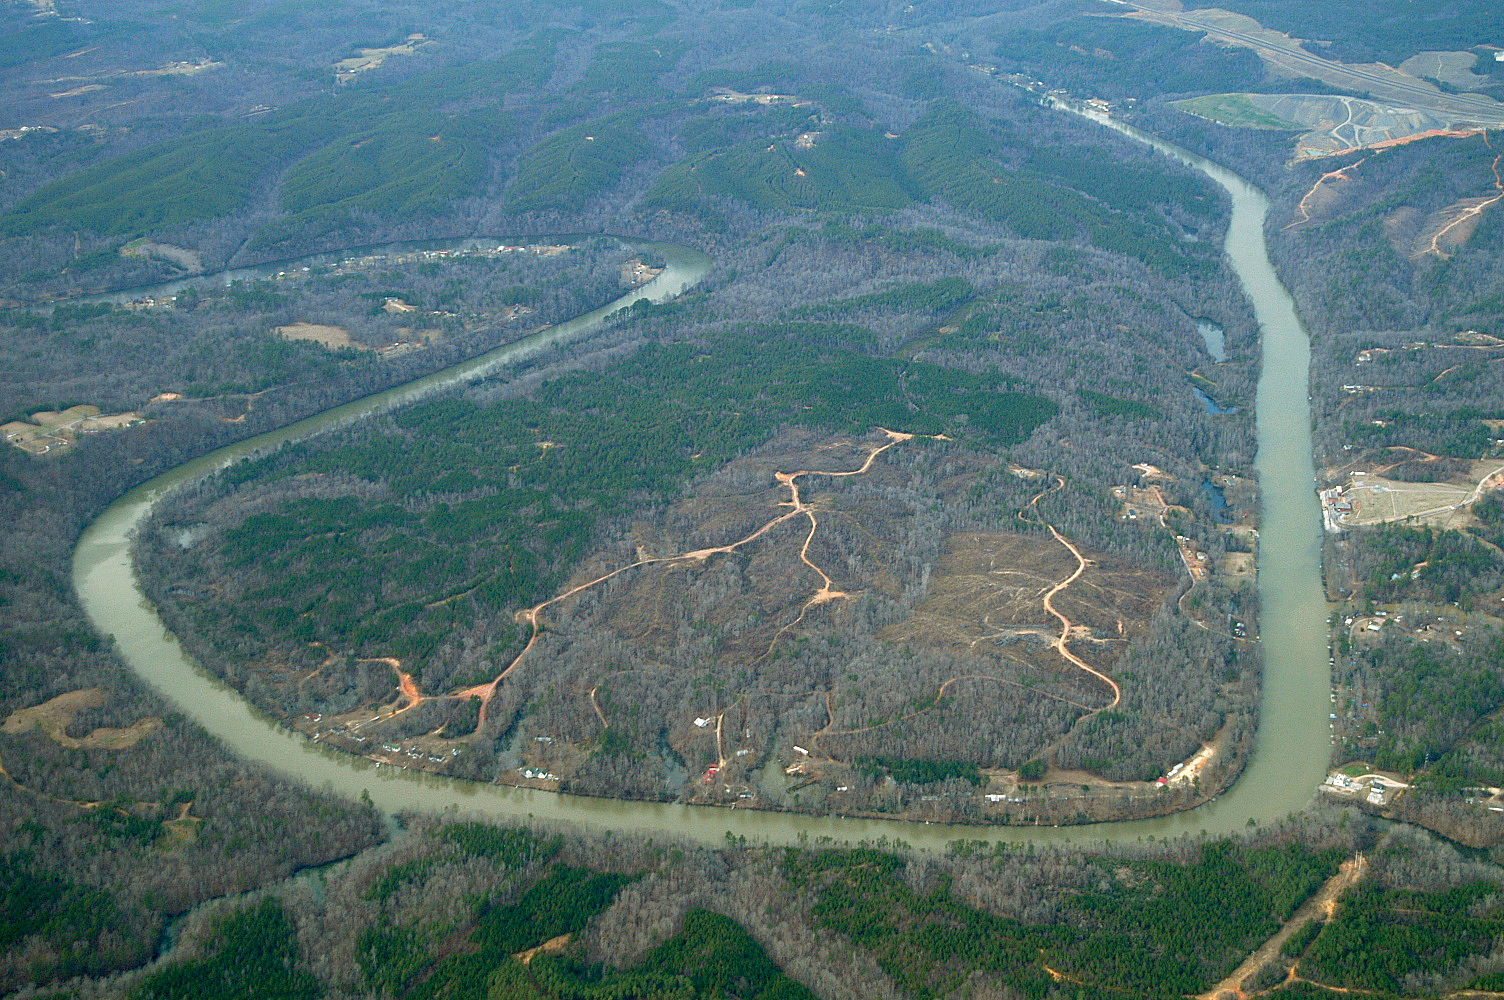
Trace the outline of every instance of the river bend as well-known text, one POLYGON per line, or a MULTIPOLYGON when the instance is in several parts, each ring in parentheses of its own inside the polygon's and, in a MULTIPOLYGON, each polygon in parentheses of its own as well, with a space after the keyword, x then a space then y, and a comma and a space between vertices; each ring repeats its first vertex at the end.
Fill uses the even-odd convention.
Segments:
POLYGON ((1266 255, 1263 226, 1268 204, 1261 192, 1222 167, 1114 122, 1101 121, 1200 170, 1227 190, 1233 204, 1225 250, 1251 301, 1262 330, 1263 367, 1257 393, 1258 469, 1263 493, 1259 573, 1265 665, 1258 743, 1249 765, 1227 794, 1194 810, 1156 819, 1063 828, 952 826, 580 797, 447 778, 387 767, 322 746, 283 728, 195 664, 157 616, 132 573, 130 534, 165 494, 243 457, 309 436, 489 373, 556 345, 585 337, 610 314, 639 300, 666 301, 693 285, 712 267, 708 257, 686 248, 656 244, 669 266, 648 285, 595 311, 461 364, 201 456, 137 487, 110 505, 83 533, 74 552, 73 579, 88 618, 139 675, 235 752, 294 780, 355 799, 364 792, 385 812, 447 809, 502 819, 532 817, 647 835, 676 836, 714 844, 730 835, 779 845, 826 837, 839 841, 898 839, 917 847, 938 849, 958 838, 1016 842, 1088 842, 1229 832, 1278 819, 1308 805, 1324 773, 1330 746, 1326 723, 1329 683, 1325 605, 1319 579, 1319 513, 1314 488, 1307 386, 1309 343, 1290 296, 1278 280, 1266 255))

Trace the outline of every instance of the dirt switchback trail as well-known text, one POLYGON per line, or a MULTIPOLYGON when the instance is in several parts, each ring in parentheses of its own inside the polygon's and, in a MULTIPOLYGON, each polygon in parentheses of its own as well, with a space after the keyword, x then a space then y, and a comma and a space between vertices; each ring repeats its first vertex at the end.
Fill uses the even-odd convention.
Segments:
POLYGON ((1069 650, 1068 643, 1073 627, 1071 620, 1055 608, 1052 602, 1055 595, 1064 590, 1084 572, 1087 562, 1076 547, 1063 536, 1051 525, 1045 524, 1052 536, 1075 556, 1078 562, 1076 570, 1066 579, 1058 583, 1045 595, 1043 602, 1044 608, 1062 622, 1062 632, 1055 645, 1060 655, 1082 670, 1096 677, 1108 685, 1113 690, 1113 700, 1104 710, 1115 709, 1121 702, 1122 695, 1120 686, 1110 677, 1087 664, 1069 650))
POLYGON ((1297 205, 1297 209, 1303 217, 1288 224, 1284 228, 1289 229, 1311 221, 1309 206, 1310 200, 1330 181, 1346 179, 1347 172, 1355 170, 1370 158, 1366 156, 1356 162, 1324 174, 1318 179, 1297 205))
MULTIPOLYGON (((1415 260, 1429 252, 1443 259, 1448 259, 1450 255, 1441 249, 1440 241, 1445 235, 1457 227, 1475 219, 1491 206, 1504 199, 1504 178, 1501 178, 1499 167, 1504 154, 1499 154, 1492 162, 1490 168, 1493 175, 1494 186, 1500 193, 1488 199, 1470 199, 1474 204, 1460 203, 1461 210, 1455 219, 1432 236, 1429 246, 1411 256, 1415 260)), ((1487 131, 1483 131, 1482 136, 1486 145, 1492 150, 1487 131)))
POLYGON ((871 468, 878 455, 897 444, 911 440, 916 435, 880 428, 889 439, 887 443, 873 449, 860 469, 849 471, 802 470, 792 473, 776 473, 775 478, 790 491, 791 498, 787 505, 792 506, 794 515, 803 514, 809 521, 810 527, 800 552, 800 560, 822 578, 822 587, 803 605, 797 619, 777 630, 765 656, 771 655, 779 639, 790 630, 802 623, 810 608, 849 595, 842 591, 835 590, 830 576, 809 558, 809 549, 818 531, 818 522, 814 509, 802 500, 798 483, 798 478, 817 475, 833 478, 851 477, 865 475, 871 468))
POLYGON ((1310 344, 1289 292, 1280 282, 1268 257, 1263 225, 1270 201, 1247 181, 1217 164, 1101 114, 1051 98, 1049 104, 1130 137, 1198 170, 1228 192, 1232 208, 1223 248, 1262 328, 1257 405, 1257 463, 1262 495, 1259 589, 1262 610, 1259 639, 1265 651, 1255 752, 1234 785, 1215 800, 1174 816, 1073 827, 928 826, 875 818, 854 820, 779 812, 697 809, 664 803, 588 797, 476 783, 385 768, 377 775, 366 762, 313 741, 289 739, 285 728, 251 710, 241 695, 201 671, 146 599, 131 558, 131 535, 164 496, 235 461, 432 394, 587 337, 608 314, 644 297, 665 302, 708 274, 714 262, 692 249, 663 245, 671 267, 647 286, 604 307, 471 360, 199 456, 131 489, 91 521, 74 545, 72 580, 88 620, 98 634, 113 636, 120 655, 143 680, 234 751, 308 787, 326 787, 354 801, 365 794, 385 813, 452 808, 512 821, 526 814, 614 831, 667 832, 709 844, 723 843, 728 828, 755 841, 790 845, 821 834, 837 839, 900 837, 920 850, 944 851, 962 834, 997 842, 1136 841, 1145 837, 1232 833, 1306 808, 1324 779, 1329 755, 1330 633, 1319 569, 1321 512, 1315 490, 1307 391, 1310 374, 1310 344))
MULTIPOLYGON (((1064 488, 1064 479, 1056 475, 1057 483, 1036 495, 1023 510, 1033 509, 1036 521, 1047 529, 1055 539, 1075 557, 1078 565, 1071 574, 1051 587, 1042 599, 1043 608, 1062 623, 1061 635, 1052 641, 1052 645, 1067 662, 1102 681, 1113 690, 1113 699, 1108 705, 1094 709, 1068 698, 1043 692, 1032 692, 1081 708, 1086 714, 1083 719, 1116 708, 1122 701, 1121 688, 1111 677, 1091 666, 1071 652, 1067 645, 1075 627, 1073 622, 1053 605, 1053 598, 1073 584, 1083 573, 1089 562, 1073 544, 1039 516, 1036 502, 1047 494, 1064 488)), ((952 684, 965 680, 987 680, 1022 688, 1027 687, 1015 681, 983 674, 967 674, 951 678, 940 685, 934 703, 886 722, 848 730, 834 730, 835 719, 829 691, 825 697, 827 720, 825 726, 810 736, 810 746, 818 746, 821 737, 861 734, 918 717, 938 705, 952 684)), ((845 595, 830 590, 829 578, 805 558, 806 562, 826 580, 826 587, 805 605, 805 609, 821 601, 845 595)), ((798 504, 797 486, 792 482, 795 476, 813 474, 802 472, 788 476, 779 473, 779 480, 790 487, 798 504)), ((861 471, 844 473, 820 473, 827 475, 857 475, 866 470, 877 455, 875 451, 861 471)), ((893 439, 885 448, 909 437, 886 431, 893 439)), ((805 509, 812 523, 810 538, 814 535, 814 513, 805 509)), ((799 624, 797 620, 775 635, 774 643, 787 629, 799 624)), ((1026 520, 1021 510, 1018 518, 1026 520)), ((824 752, 826 759, 835 759, 824 752)))
MULTIPOLYGON (((490 700, 503 680, 519 666, 535 646, 542 633, 540 615, 548 607, 592 588, 630 570, 654 564, 703 563, 713 555, 730 553, 764 536, 781 523, 804 516, 811 525, 800 550, 800 560, 820 576, 823 585, 803 606, 797 619, 779 630, 775 635, 769 653, 782 635, 802 622, 810 607, 846 596, 843 592, 834 589, 832 579, 809 558, 809 549, 818 530, 818 522, 813 508, 802 499, 798 482, 801 477, 820 476, 835 478, 862 476, 869 472, 879 455, 896 445, 914 439, 914 434, 878 428, 887 438, 884 444, 870 446, 866 459, 858 469, 843 471, 807 470, 774 473, 776 481, 789 491, 790 498, 779 505, 792 508, 769 521, 743 538, 729 544, 663 556, 640 559, 573 587, 518 614, 518 619, 527 622, 531 635, 523 649, 504 670, 490 682, 458 693, 463 696, 475 695, 482 698, 477 731, 484 727, 490 700)), ((604 715, 591 697, 597 713, 605 725, 604 715)), ((950 440, 942 435, 935 435, 937 439, 950 440)))
MULTIPOLYGON (((1054 642, 1054 646, 1061 656, 1073 665, 1107 684, 1113 690, 1113 698, 1110 704, 1096 711, 1107 711, 1115 708, 1121 703, 1122 695, 1121 688, 1112 678, 1092 667, 1070 651, 1068 645, 1074 625, 1070 619, 1054 607, 1053 598, 1066 589, 1082 575, 1088 562, 1078 549, 1052 525, 1044 521, 1038 510, 1038 500, 1051 493, 1065 488, 1065 480, 1056 473, 1056 484, 1036 494, 1024 510, 1033 509, 1035 521, 1047 529, 1055 540, 1067 549, 1077 560, 1077 566, 1074 572, 1051 588, 1043 599, 1043 607, 1063 624, 1061 634, 1054 642)), ((1018 515, 1021 520, 1027 520, 1021 510, 1018 515)))

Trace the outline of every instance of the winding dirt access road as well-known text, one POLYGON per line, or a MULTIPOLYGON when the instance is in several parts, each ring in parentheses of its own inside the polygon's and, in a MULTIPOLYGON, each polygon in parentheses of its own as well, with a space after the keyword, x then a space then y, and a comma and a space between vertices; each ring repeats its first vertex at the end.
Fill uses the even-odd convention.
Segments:
MULTIPOLYGON (((803 622, 811 608, 850 595, 836 588, 832 577, 810 558, 810 548, 820 528, 816 508, 804 499, 799 480, 806 477, 850 478, 868 474, 879 456, 896 445, 913 440, 917 435, 878 427, 888 440, 870 446, 866 458, 858 468, 849 470, 803 470, 775 473, 775 480, 789 492, 789 498, 778 505, 789 509, 739 540, 725 545, 636 560, 568 589, 518 614, 530 627, 529 641, 508 666, 489 682, 454 692, 442 698, 478 697, 481 701, 477 732, 485 726, 490 700, 507 676, 517 669, 536 645, 543 631, 542 613, 551 606, 589 590, 631 570, 650 565, 703 563, 715 554, 728 554, 763 537, 779 525, 803 516, 810 524, 799 552, 799 559, 819 576, 822 585, 803 605, 796 619, 777 630, 764 657, 771 655, 782 637, 803 622)), ((1082 709, 1090 716, 1116 708, 1122 701, 1121 687, 1111 677, 1088 664, 1068 648, 1076 625, 1054 605, 1054 598, 1080 579, 1089 562, 1079 549, 1039 515, 1037 505, 1043 496, 1065 487, 1064 479, 1057 474, 1055 484, 1033 497, 1026 508, 1077 561, 1073 572, 1050 587, 1041 600, 1046 611, 1061 622, 1061 633, 1051 641, 1055 649, 1071 665, 1104 683, 1113 693, 1108 705, 1094 708, 1061 696, 1036 692, 1082 709)), ((814 747, 822 736, 853 735, 912 718, 930 709, 932 705, 887 723, 846 731, 833 731, 834 715, 827 692, 827 725, 809 738, 814 747)), ((386 660, 398 675, 400 692, 408 704, 392 714, 403 712, 427 699, 395 660, 386 660)), ((988 675, 964 675, 949 679, 940 686, 934 704, 938 704, 952 685, 965 680, 989 680, 1021 687, 1017 682, 988 675)), ((731 706, 716 715, 716 742, 720 768, 726 764, 722 731, 724 715, 731 706)), ((610 728, 608 719, 597 698, 599 682, 588 692, 590 703, 603 728, 610 728)), ((943 434, 930 436, 937 440, 950 440, 943 434)))
MULTIPOLYGON (((1073 544, 1038 515, 1037 503, 1042 497, 1065 486, 1064 478, 1056 474, 1056 483, 1033 497, 1024 510, 1034 510, 1034 520, 1046 528, 1055 540, 1065 547, 1077 560, 1077 567, 1069 576, 1053 585, 1043 596, 1043 607, 1063 624, 1060 636, 1052 640, 1052 645, 1066 661, 1103 682, 1111 688, 1114 697, 1108 705, 1094 708, 1064 697, 1037 690, 1012 680, 981 674, 959 675, 942 683, 932 704, 886 722, 850 730, 833 730, 834 714, 831 702, 832 692, 827 692, 825 697, 827 716, 826 726, 810 736, 811 746, 817 747, 822 736, 856 735, 912 719, 938 706, 950 686, 963 680, 987 680, 1024 688, 1040 695, 1067 703, 1086 712, 1085 719, 1117 707, 1122 701, 1121 688, 1111 677, 1092 667, 1070 651, 1067 644, 1075 628, 1074 623, 1054 606, 1052 599, 1079 579, 1089 562, 1073 544)), ((835 760, 826 752, 820 751, 825 758, 835 760)), ((1018 517, 1022 520, 1028 520, 1020 510, 1018 517)))
MULTIPOLYGON (((1025 509, 1033 509, 1035 521, 1045 527, 1056 541, 1065 547, 1077 560, 1077 568, 1070 576, 1054 585, 1044 597, 1043 605, 1048 612, 1062 622, 1061 635, 1053 642, 1058 653, 1070 663, 1107 684, 1113 692, 1113 698, 1110 704, 1096 711, 1107 711, 1115 708, 1121 703, 1122 695, 1120 686, 1110 677, 1090 666, 1070 651, 1068 646, 1074 627, 1072 621, 1054 607, 1053 598, 1077 580, 1085 570, 1088 562, 1078 549, 1039 515, 1037 504, 1039 500, 1050 493, 1063 489, 1065 485, 1063 477, 1055 474, 1056 484, 1035 495, 1025 509)), ((1025 519, 1022 510, 1019 515, 1020 519, 1025 519)))
MULTIPOLYGON (((434 697, 442 699, 479 698, 481 703, 476 730, 484 728, 491 699, 501 685, 525 660, 537 644, 543 632, 543 612, 551 606, 589 590, 631 570, 655 564, 678 565, 702 564, 713 555, 728 554, 769 534, 777 526, 803 516, 810 524, 799 551, 800 561, 818 575, 821 587, 803 604, 797 617, 776 632, 763 658, 772 654, 781 638, 804 621, 810 609, 850 595, 836 588, 832 577, 810 558, 810 549, 819 530, 818 510, 804 498, 799 480, 808 477, 851 478, 869 473, 879 456, 896 445, 915 439, 915 434, 878 428, 887 440, 868 446, 867 456, 858 468, 847 470, 804 469, 791 472, 774 472, 775 479, 790 495, 778 505, 789 509, 733 543, 673 554, 639 559, 572 587, 520 613, 517 617, 529 625, 530 635, 523 649, 492 681, 440 696, 425 696, 397 660, 382 658, 397 673, 399 694, 408 703, 390 714, 394 716, 434 697)), ((1076 559, 1076 569, 1045 591, 1041 602, 1046 611, 1061 623, 1061 632, 1051 643, 1064 660, 1105 684, 1113 694, 1109 704, 1095 708, 1058 695, 1034 692, 1081 709, 1090 717, 1117 707, 1123 699, 1118 683, 1074 654, 1068 647, 1077 626, 1054 605, 1054 599, 1081 578, 1089 562, 1077 547, 1038 514, 1038 500, 1065 487, 1065 480, 1057 474, 1053 485, 1034 496, 1018 517, 1028 521, 1025 512, 1033 510, 1033 519, 1076 559)), ((954 677, 941 684, 933 704, 887 723, 851 730, 833 731, 834 715, 830 692, 826 692, 827 724, 809 738, 815 748, 822 736, 854 735, 913 718, 938 705, 952 685, 968 680, 991 681, 1025 688, 1018 682, 989 675, 971 674, 954 677)), ((723 769, 727 763, 723 734, 724 716, 734 705, 718 711, 715 718, 718 766, 723 769)), ((588 691, 589 702, 603 728, 609 728, 610 722, 596 695, 605 677, 588 691)), ((941 433, 930 437, 936 440, 951 440, 941 433)), ((817 751, 830 760, 829 753, 817 751)))
MULTIPOLYGON (((1504 180, 1500 176, 1499 166, 1504 154, 1495 157, 1491 165, 1495 187, 1500 193, 1490 198, 1476 201, 1467 207, 1454 219, 1432 237, 1430 245, 1415 255, 1413 259, 1417 259, 1428 253, 1433 253, 1440 258, 1447 260, 1450 256, 1441 249, 1440 240, 1449 232, 1458 226, 1476 218, 1489 207, 1504 199, 1504 180)), ((1486 131, 1481 133, 1485 142, 1491 151, 1492 147, 1486 131)))
MULTIPOLYGON (((670 555, 641 559, 571 588, 519 614, 518 618, 527 621, 531 631, 527 644, 508 666, 490 682, 459 692, 459 696, 477 696, 482 699, 477 731, 484 727, 490 700, 504 679, 519 666, 535 646, 542 632, 540 616, 548 607, 592 588, 630 570, 649 565, 703 563, 713 555, 730 553, 764 536, 780 524, 804 516, 810 521, 810 527, 800 551, 800 559, 820 576, 823 585, 804 605, 797 619, 779 630, 769 648, 769 655, 781 636, 802 622, 810 607, 849 595, 835 589, 831 578, 809 558, 809 549, 818 530, 818 521, 813 508, 802 499, 798 480, 805 476, 850 477, 863 475, 870 471, 878 456, 895 445, 914 439, 914 434, 878 428, 887 438, 886 443, 871 446, 866 459, 858 469, 846 471, 811 470, 774 474, 777 481, 790 491, 790 499, 779 504, 792 508, 743 538, 727 545, 711 547, 670 555)), ((605 722, 603 713, 596 704, 597 715, 605 722)), ((950 440, 943 435, 933 435, 936 440, 950 440)))
POLYGON ((1297 207, 1302 217, 1286 225, 1284 229, 1290 229, 1310 221, 1311 217, 1309 213, 1308 202, 1325 185, 1330 181, 1345 179, 1348 171, 1355 170, 1370 158, 1366 156, 1356 162, 1332 171, 1323 174, 1301 200, 1297 207))
POLYGON ((833 581, 823 570, 809 559, 808 552, 818 530, 818 521, 812 508, 802 501, 797 480, 801 477, 818 475, 833 478, 852 477, 866 474, 879 454, 896 444, 913 439, 914 435, 880 428, 889 439, 887 443, 872 451, 863 465, 858 470, 833 472, 814 470, 803 470, 792 473, 776 473, 775 478, 789 490, 791 498, 787 505, 793 507, 792 515, 804 514, 810 522, 810 528, 800 552, 801 561, 815 571, 823 579, 822 587, 807 601, 794 621, 782 627, 774 636, 764 657, 771 655, 779 639, 787 632, 801 623, 811 607, 849 595, 833 588, 833 581))
POLYGON ((1081 576, 1088 562, 1075 546, 1057 531, 1052 525, 1045 524, 1052 536, 1069 551, 1079 561, 1076 570, 1067 578, 1056 584, 1043 598, 1043 607, 1062 622, 1062 633, 1054 644, 1061 656, 1077 667, 1107 684, 1113 690, 1113 700, 1102 711, 1114 709, 1121 703, 1121 688, 1112 678, 1090 666, 1070 651, 1067 644, 1074 627, 1070 619, 1054 607, 1053 598, 1081 576))

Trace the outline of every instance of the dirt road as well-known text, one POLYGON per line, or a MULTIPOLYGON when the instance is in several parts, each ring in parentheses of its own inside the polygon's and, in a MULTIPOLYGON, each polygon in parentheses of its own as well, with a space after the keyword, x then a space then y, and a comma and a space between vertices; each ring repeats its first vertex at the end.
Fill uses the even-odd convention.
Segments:
MULTIPOLYGON (((818 529, 818 521, 813 510, 801 497, 798 479, 808 476, 822 476, 835 478, 861 476, 869 472, 879 455, 896 445, 914 439, 913 434, 878 428, 888 439, 885 444, 870 446, 866 459, 858 469, 843 471, 809 470, 775 474, 776 480, 790 492, 790 499, 779 505, 792 508, 766 523, 755 531, 734 543, 664 556, 640 559, 571 588, 519 614, 519 618, 528 624, 531 634, 528 642, 508 666, 489 683, 461 693, 477 695, 482 699, 477 731, 484 728, 490 700, 502 681, 520 665, 537 643, 542 631, 540 616, 548 607, 592 588, 630 570, 653 564, 704 562, 713 555, 730 553, 764 536, 781 523, 803 516, 809 520, 810 529, 800 550, 801 561, 819 575, 823 582, 819 591, 805 603, 798 618, 774 635, 773 646, 785 632, 802 622, 810 607, 847 595, 833 589, 832 579, 808 557, 809 549, 818 529)), ((950 440, 937 434, 936 439, 950 440)))
POLYGON ((1295 932, 1313 919, 1329 920, 1334 913, 1336 905, 1341 896, 1361 878, 1366 869, 1366 860, 1360 854, 1340 865, 1340 870, 1298 908, 1289 920, 1257 950, 1241 963, 1233 973, 1206 992, 1198 996, 1196 1000, 1224 1000, 1247 997, 1242 985, 1267 963, 1278 955, 1282 946, 1295 932))

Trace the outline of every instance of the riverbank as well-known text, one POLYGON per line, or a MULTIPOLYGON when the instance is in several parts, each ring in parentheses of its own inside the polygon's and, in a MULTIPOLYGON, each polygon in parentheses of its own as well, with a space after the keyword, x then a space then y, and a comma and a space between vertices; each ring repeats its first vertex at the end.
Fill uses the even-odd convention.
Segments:
MULTIPOLYGON (((750 839, 784 843, 812 835, 854 840, 886 836, 939 845, 960 835, 996 839, 1071 839, 1071 833, 1048 834, 994 827, 936 827, 876 820, 818 818, 785 813, 734 812, 503 789, 374 767, 295 737, 252 712, 238 697, 197 670, 148 609, 142 607, 129 563, 127 534, 164 492, 246 455, 388 408, 518 359, 544 346, 528 340, 465 364, 197 459, 123 497, 86 531, 75 553, 75 583, 93 622, 114 638, 131 665, 160 689, 173 692, 189 713, 243 754, 356 798, 365 790, 386 811, 460 806, 492 816, 514 816, 524 811, 594 826, 685 832, 714 841, 730 829, 750 839)), ((1225 249, 1253 302, 1264 331, 1264 368, 1259 387, 1259 467, 1264 499, 1260 584, 1263 592, 1266 663, 1260 737, 1250 765, 1228 794, 1186 814, 1077 831, 1079 839, 1113 839, 1239 829, 1249 821, 1266 822, 1305 807, 1323 776, 1327 736, 1322 718, 1327 696, 1324 614, 1316 568, 1318 518, 1313 497, 1308 414, 1304 392, 1308 349, 1303 330, 1263 251, 1262 225, 1267 202, 1259 192, 1219 166, 1130 130, 1126 133, 1200 169, 1228 190, 1234 208, 1225 249)), ((682 290, 708 268, 708 259, 682 260, 635 295, 662 300, 682 290)), ((620 302, 549 332, 552 338, 580 336, 620 302)))

